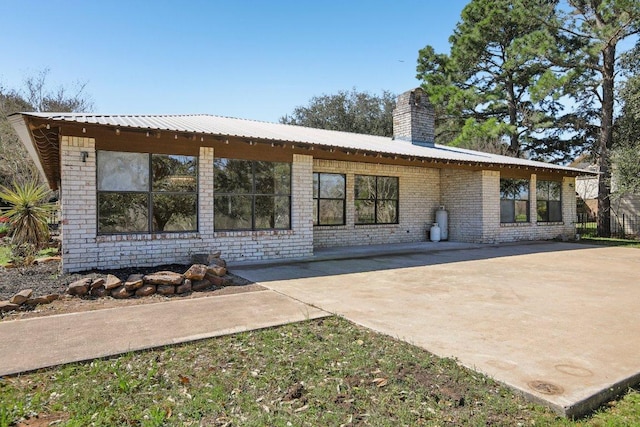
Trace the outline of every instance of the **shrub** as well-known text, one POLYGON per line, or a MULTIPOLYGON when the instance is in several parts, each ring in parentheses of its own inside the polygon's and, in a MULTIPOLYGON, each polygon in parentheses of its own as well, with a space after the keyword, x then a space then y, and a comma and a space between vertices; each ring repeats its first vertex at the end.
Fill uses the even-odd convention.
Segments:
POLYGON ((18 246, 25 244, 30 244, 39 248, 49 240, 49 231, 47 221, 50 215, 56 208, 56 205, 48 202, 50 194, 48 188, 35 182, 30 182, 23 185, 13 184, 12 189, 0 185, 0 198, 4 200, 10 207, 2 213, 2 216, 8 218, 8 222, 12 236, 12 244, 18 246))

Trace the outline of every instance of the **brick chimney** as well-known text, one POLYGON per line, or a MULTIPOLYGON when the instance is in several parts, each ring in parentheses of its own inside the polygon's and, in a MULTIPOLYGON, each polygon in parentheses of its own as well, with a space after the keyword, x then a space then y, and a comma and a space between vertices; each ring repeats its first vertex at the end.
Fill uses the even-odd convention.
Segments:
POLYGON ((435 131, 435 116, 434 109, 423 90, 419 87, 399 95, 397 100, 396 107, 393 111, 393 125, 394 139, 411 142, 412 144, 430 147, 434 147, 435 131))

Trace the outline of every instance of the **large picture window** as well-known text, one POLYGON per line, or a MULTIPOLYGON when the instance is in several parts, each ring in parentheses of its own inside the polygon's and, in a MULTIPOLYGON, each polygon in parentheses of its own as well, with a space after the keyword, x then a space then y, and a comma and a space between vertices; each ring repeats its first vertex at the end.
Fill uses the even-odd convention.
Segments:
POLYGON ((399 179, 394 177, 355 175, 355 224, 398 224, 399 179))
POLYGON ((102 151, 97 151, 97 160, 98 234, 197 231, 197 158, 193 156, 102 151))
POLYGON ((562 187, 561 182, 555 181, 545 181, 541 180, 536 182, 537 214, 537 222, 562 222, 562 212, 561 191, 562 187))
POLYGON ((529 180, 517 179, 500 179, 500 217, 501 223, 524 223, 529 222, 529 180))
POLYGON ((346 180, 345 175, 329 173, 313 173, 313 199, 314 203, 313 222, 314 225, 345 225, 345 214, 346 180))
POLYGON ((242 230, 289 229, 291 213, 291 164, 261 161, 252 161, 221 158, 214 160, 214 226, 216 231, 242 230))

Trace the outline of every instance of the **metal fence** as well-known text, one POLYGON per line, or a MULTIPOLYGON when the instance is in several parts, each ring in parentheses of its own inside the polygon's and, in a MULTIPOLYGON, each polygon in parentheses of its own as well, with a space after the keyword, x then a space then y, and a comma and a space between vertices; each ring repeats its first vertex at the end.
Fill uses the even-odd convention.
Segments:
MULTIPOLYGON (((618 238, 630 238, 635 239, 640 238, 640 217, 636 215, 626 215, 624 214, 618 215, 611 213, 611 236, 618 238)), ((576 225, 576 233, 582 236, 597 236, 597 215, 592 215, 584 213, 579 213, 576 225)))

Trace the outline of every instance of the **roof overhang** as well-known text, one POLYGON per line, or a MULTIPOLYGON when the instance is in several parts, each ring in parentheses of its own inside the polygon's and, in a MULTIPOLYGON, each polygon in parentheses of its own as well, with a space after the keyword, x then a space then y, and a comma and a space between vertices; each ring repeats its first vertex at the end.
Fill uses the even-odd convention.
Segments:
POLYGON ((385 163, 423 167, 499 170, 555 176, 565 176, 596 175, 590 171, 547 163, 514 158, 435 144, 428 147, 417 146, 410 143, 375 136, 332 131, 295 126, 213 116, 129 116, 95 115, 76 113, 15 113, 9 119, 39 170, 52 189, 57 189, 60 178, 60 135, 90 136, 95 132, 108 132, 114 135, 155 135, 164 138, 168 136, 186 144, 206 144, 207 140, 266 145, 272 147, 287 145, 292 149, 326 159, 385 163))

